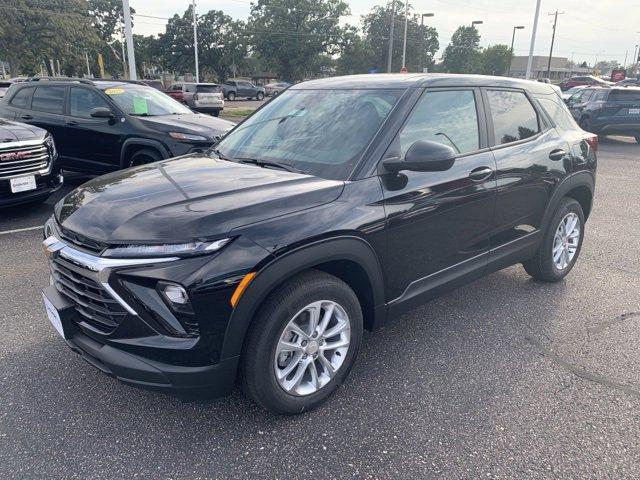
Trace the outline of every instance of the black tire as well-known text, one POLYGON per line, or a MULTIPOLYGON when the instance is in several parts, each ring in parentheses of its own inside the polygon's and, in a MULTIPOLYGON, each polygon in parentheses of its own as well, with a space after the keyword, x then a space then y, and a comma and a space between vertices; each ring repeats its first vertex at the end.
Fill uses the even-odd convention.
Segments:
POLYGON ((227 99, 230 101, 234 101, 236 97, 236 94, 233 92, 229 92, 227 95, 227 99))
POLYGON ((555 212, 544 235, 544 237, 534 257, 524 262, 523 265, 527 273, 537 280, 547 282, 556 282, 561 280, 570 272, 578 258, 580 253, 584 236, 585 220, 583 211, 579 203, 574 199, 565 197, 560 203, 555 212), (574 213, 578 216, 579 222, 580 233, 576 251, 572 259, 563 269, 559 269, 553 261, 553 247, 555 234, 561 222, 569 213, 574 213))
POLYGON ((260 92, 259 91, 256 95, 256 99, 259 101, 262 101, 264 98, 264 93, 260 92))
POLYGON ((220 113, 220 110, 214 110, 212 113, 213 116, 215 117, 219 117, 220 113))
POLYGON ((129 158, 127 162, 127 166, 130 167, 138 166, 158 161, 162 159, 162 157, 156 150, 150 149, 141 149, 133 152, 129 158))
POLYGON ((584 117, 580 119, 579 126, 584 130, 590 132, 592 132, 592 125, 591 118, 589 117, 584 117))
POLYGON ((362 311, 355 293, 345 282, 327 273, 315 270, 309 270, 298 275, 285 282, 274 290, 261 306, 247 335, 242 356, 240 377, 243 390, 253 401, 271 411, 280 414, 298 414, 312 409, 326 400, 343 382, 350 372, 358 353, 362 337, 362 311), (294 395, 285 391, 278 383, 274 367, 277 343, 289 321, 306 306, 318 300, 328 300, 339 304, 349 317, 351 329, 350 343, 344 361, 330 381, 313 393, 302 396, 294 395))

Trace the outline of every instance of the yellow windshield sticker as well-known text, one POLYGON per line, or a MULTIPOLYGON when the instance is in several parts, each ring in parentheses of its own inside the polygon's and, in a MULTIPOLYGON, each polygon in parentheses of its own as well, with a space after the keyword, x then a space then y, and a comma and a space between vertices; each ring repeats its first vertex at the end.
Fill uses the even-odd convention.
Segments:
POLYGON ((124 93, 124 89, 120 88, 108 88, 110 89, 106 89, 105 92, 107 95, 111 95, 120 94, 124 93))
POLYGON ((148 107, 146 99, 139 97, 134 97, 133 102, 133 113, 136 114, 148 114, 148 107))

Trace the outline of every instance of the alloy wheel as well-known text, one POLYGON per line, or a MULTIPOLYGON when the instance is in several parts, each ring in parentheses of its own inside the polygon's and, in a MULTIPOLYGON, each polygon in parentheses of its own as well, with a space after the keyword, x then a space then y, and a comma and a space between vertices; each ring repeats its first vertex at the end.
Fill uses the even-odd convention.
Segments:
POLYGON ((580 220, 577 214, 570 212, 562 218, 557 228, 554 236, 552 252, 554 265, 559 270, 564 270, 572 261, 577 251, 580 239, 581 230, 580 229, 580 220))
POLYGON ((338 303, 328 300, 320 300, 303 307, 287 324, 278 339, 274 359, 274 373, 280 387, 288 393, 297 396, 305 396, 315 393, 329 383, 344 363, 349 349, 351 334, 350 320, 346 312, 338 303))

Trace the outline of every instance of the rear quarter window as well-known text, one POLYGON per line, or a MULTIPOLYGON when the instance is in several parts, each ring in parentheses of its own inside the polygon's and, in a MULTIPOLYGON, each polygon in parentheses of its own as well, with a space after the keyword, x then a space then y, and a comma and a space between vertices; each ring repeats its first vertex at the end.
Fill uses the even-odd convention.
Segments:
POLYGON ((17 91, 17 92, 12 98, 10 102, 10 106, 11 105, 18 108, 29 108, 34 88, 30 87, 31 88, 23 88, 17 91))
POLYGON ((535 96, 541 106, 552 120, 557 128, 561 130, 566 131, 577 129, 578 127, 573 117, 564 103, 559 98, 555 98, 552 96, 535 96))

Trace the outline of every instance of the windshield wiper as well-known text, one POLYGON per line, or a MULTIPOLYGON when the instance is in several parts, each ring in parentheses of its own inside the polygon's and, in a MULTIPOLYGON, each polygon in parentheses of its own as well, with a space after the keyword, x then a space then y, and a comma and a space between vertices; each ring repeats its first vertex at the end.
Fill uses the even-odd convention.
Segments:
POLYGON ((290 172, 301 173, 305 173, 304 171, 297 168, 289 164, 280 162, 266 160, 262 160, 250 158, 237 158, 240 163, 244 163, 256 165, 262 167, 274 167, 282 169, 290 172))
POLYGON ((213 148, 213 153, 214 153, 221 159, 227 161, 233 161, 233 159, 221 153, 220 149, 219 148, 215 148, 214 150, 213 148))

